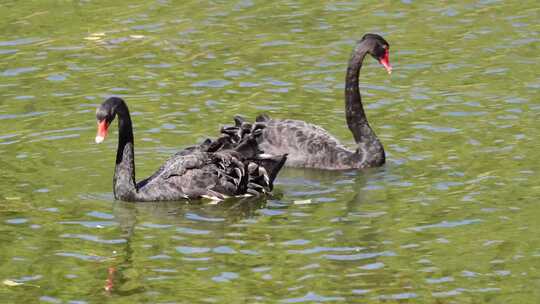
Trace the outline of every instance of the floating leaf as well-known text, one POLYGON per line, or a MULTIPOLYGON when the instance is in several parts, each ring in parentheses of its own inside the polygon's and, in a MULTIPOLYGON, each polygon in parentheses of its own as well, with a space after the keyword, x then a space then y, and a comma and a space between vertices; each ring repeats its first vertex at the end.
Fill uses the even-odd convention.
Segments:
POLYGON ((13 287, 14 286, 19 286, 24 284, 24 283, 13 281, 14 280, 5 279, 4 281, 3 279, 3 284, 9 286, 13 287))
POLYGON ((306 199, 308 200, 298 200, 294 201, 294 204, 297 205, 305 205, 310 204, 312 203, 311 199, 306 199))

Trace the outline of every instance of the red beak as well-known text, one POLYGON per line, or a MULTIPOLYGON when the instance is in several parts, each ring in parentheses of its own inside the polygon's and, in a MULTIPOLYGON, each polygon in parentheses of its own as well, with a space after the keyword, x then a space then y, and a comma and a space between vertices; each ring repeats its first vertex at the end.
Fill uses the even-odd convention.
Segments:
POLYGON ((386 70, 387 70, 388 74, 391 74, 392 70, 392 68, 389 62, 389 52, 388 48, 387 48, 383 57, 379 59, 379 63, 383 65, 386 70))
POLYGON ((97 134, 95 140, 96 143, 100 143, 103 142, 103 141, 107 135, 109 125, 105 119, 101 121, 98 121, 98 125, 97 134))

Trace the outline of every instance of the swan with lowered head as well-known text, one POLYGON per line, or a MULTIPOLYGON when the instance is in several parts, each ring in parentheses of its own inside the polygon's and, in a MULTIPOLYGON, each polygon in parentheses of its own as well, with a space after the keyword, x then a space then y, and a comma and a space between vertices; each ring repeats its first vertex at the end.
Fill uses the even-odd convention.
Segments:
POLYGON ((365 57, 368 53, 379 62, 390 74, 392 69, 389 60, 389 45, 384 38, 376 34, 366 34, 357 44, 352 53, 348 65, 345 82, 345 111, 347 124, 357 145, 357 149, 351 150, 342 145, 338 140, 321 127, 303 121, 286 119, 286 120, 271 119, 266 115, 260 115, 256 121, 266 124, 259 142, 261 149, 270 154, 288 154, 285 166, 313 168, 334 170, 351 169, 357 169, 380 166, 384 164, 385 160, 384 148, 369 124, 362 103, 359 88, 359 74, 365 57))
POLYGON ((227 197, 248 194, 258 194, 272 190, 274 180, 286 159, 286 155, 269 158, 260 158, 261 152, 258 147, 256 137, 261 136, 261 126, 257 125, 243 133, 242 138, 238 138, 234 141, 228 139, 228 134, 215 141, 208 140, 200 146, 191 147, 172 156, 151 176, 138 183, 135 182, 134 139, 131 119, 127 105, 120 97, 110 97, 96 111, 98 126, 97 135, 95 139, 96 143, 101 143, 105 138, 111 123, 117 116, 119 130, 117 154, 113 182, 114 197, 119 200, 128 201, 166 201, 188 199, 195 199, 206 197, 219 200, 227 197))

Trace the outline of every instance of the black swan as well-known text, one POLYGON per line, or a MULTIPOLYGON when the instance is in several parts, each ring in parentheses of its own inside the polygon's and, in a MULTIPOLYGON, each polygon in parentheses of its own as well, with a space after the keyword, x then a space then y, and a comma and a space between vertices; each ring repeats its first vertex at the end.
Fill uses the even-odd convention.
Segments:
POLYGON ((262 153, 259 149, 256 138, 261 136, 263 125, 259 124, 254 125, 244 124, 239 127, 222 129, 223 136, 214 141, 206 140, 203 144, 185 149, 169 158, 162 167, 151 176, 137 183, 135 182, 134 141, 131 119, 127 105, 120 97, 110 97, 96 110, 96 116, 98 123, 97 135, 95 139, 96 143, 101 143, 106 137, 109 125, 118 115, 119 136, 113 184, 114 196, 117 200, 130 201, 165 201, 189 199, 195 199, 203 197, 219 200, 229 197, 248 194, 255 195, 272 190, 274 179, 286 160, 286 155, 271 157, 261 157, 262 153), (226 133, 237 132, 232 137, 226 133))
POLYGON ((366 34, 357 44, 353 51, 347 68, 345 88, 345 110, 347 124, 354 137, 357 147, 355 151, 348 149, 321 127, 298 120, 283 120, 271 119, 266 115, 261 115, 255 120, 266 125, 259 143, 262 150, 271 154, 288 154, 285 166, 327 169, 331 170, 354 169, 381 166, 385 161, 385 153, 381 143, 369 125, 361 100, 359 88, 359 75, 365 55, 369 54, 382 64, 390 75, 392 69, 389 60, 389 45, 381 36, 374 34, 366 34))

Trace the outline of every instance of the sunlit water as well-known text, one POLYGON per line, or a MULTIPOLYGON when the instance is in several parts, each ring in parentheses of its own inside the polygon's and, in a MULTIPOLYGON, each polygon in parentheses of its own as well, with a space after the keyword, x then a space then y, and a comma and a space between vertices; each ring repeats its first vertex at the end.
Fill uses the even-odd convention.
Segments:
POLYGON ((414 1, 371 2, 245 1, 152 1, 101 3, 90 1, 5 1, 0 4, 0 242, 0 303, 138 303, 300 303, 304 302, 533 303, 540 302, 539 146, 540 35, 538 1, 483 1, 449 4, 414 1), (343 83, 346 64, 354 42, 367 32, 380 32, 390 43, 394 73, 389 77, 375 61, 368 57, 360 80, 370 122, 386 147, 388 163, 383 168, 360 172, 332 172, 284 169, 279 176, 274 197, 267 200, 228 201, 216 206, 208 202, 141 204, 114 202, 111 189, 116 143, 116 129, 104 144, 95 146, 95 108, 106 96, 119 95, 128 101, 135 125, 137 177, 147 177, 173 152, 213 135, 237 113, 252 118, 263 111, 277 117, 302 119, 322 125, 347 143, 353 143, 343 118, 343 83))

